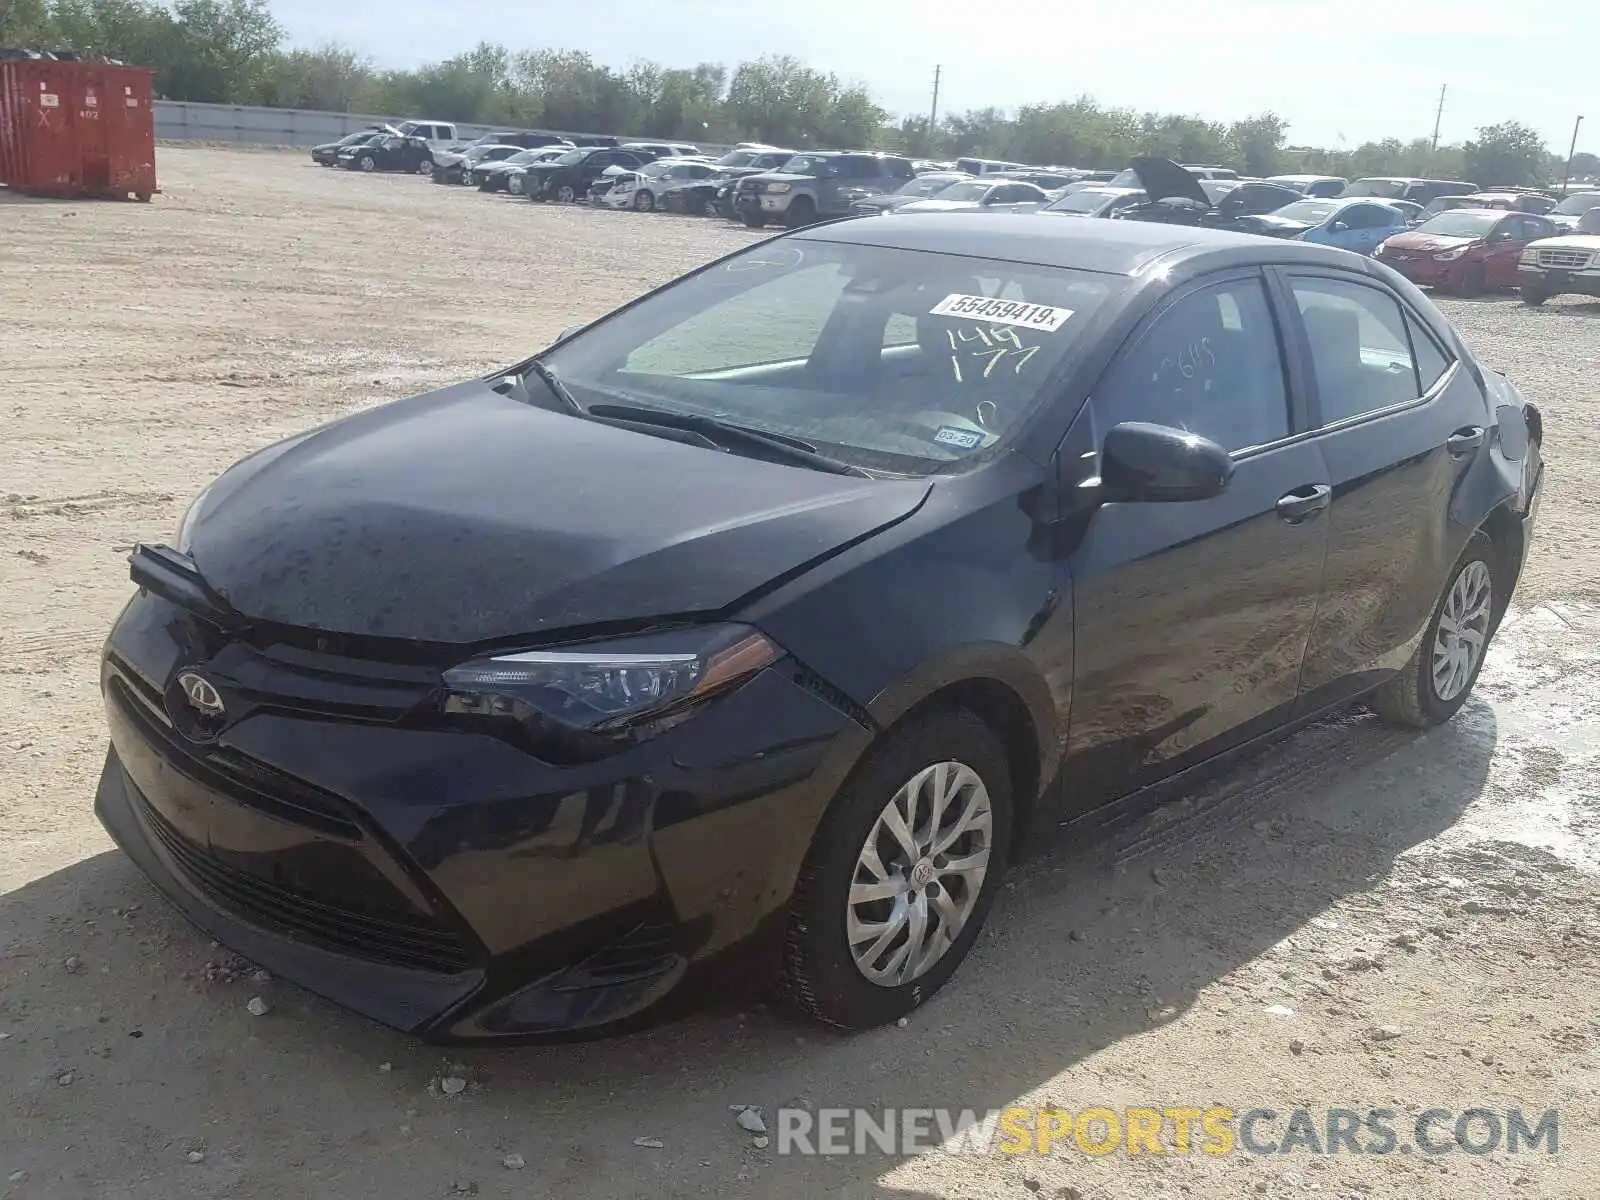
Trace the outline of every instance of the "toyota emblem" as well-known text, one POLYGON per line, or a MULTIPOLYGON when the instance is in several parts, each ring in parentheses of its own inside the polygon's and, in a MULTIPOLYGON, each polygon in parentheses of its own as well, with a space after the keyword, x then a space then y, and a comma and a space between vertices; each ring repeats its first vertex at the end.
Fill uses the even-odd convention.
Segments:
POLYGON ((213 720, 224 715, 225 708, 222 697, 217 688, 209 681, 197 673, 186 671, 177 676, 177 683, 192 708, 204 718, 213 720))

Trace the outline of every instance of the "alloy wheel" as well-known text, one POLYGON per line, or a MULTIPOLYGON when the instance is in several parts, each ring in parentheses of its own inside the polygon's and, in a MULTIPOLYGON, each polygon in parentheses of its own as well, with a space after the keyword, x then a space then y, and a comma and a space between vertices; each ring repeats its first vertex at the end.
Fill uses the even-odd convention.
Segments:
POLYGON ((858 855, 846 904, 846 935, 856 967, 867 980, 882 987, 898 987, 923 976, 938 963, 962 933, 981 894, 991 855, 993 819, 989 793, 979 774, 963 763, 945 760, 922 769, 893 795, 874 823, 858 855))
POLYGON ((1434 692, 1439 700, 1447 703, 1461 695, 1472 679, 1487 645, 1492 612, 1493 592, 1492 578, 1486 564, 1475 558, 1465 566, 1455 579, 1439 617, 1432 652, 1431 675, 1434 692))
POLYGON ((557 189, 555 194, 557 201, 564 203, 571 203, 575 201, 576 197, 575 189, 569 185, 562 185, 557 189))

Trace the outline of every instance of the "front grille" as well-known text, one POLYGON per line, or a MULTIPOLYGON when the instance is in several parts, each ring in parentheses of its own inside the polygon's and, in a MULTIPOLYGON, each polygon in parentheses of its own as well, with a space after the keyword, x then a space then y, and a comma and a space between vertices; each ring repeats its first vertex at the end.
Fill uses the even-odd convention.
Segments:
POLYGON ((186 776, 240 804, 305 827, 353 841, 362 838, 362 831, 340 799, 256 760, 225 747, 193 745, 171 725, 161 694, 134 672, 123 668, 109 678, 107 693, 161 757, 186 776))
POLYGON ((181 834, 140 795, 139 800, 147 825, 186 877, 217 905, 251 922, 331 950, 400 967, 443 973, 460 972, 472 964, 462 939, 430 918, 364 913, 326 901, 244 872, 213 856, 181 834))
POLYGON ((1569 249, 1539 249, 1537 263, 1542 267, 1562 269, 1581 269, 1589 266, 1592 255, 1588 251, 1569 249))

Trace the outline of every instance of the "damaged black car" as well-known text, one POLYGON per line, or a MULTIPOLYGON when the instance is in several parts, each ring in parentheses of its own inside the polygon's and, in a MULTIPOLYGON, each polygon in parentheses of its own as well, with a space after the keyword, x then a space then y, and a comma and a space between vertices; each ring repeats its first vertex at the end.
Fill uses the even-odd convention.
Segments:
POLYGON ((1413 729, 1446 722, 1466 703, 1526 556, 1543 479, 1540 414, 1507 379, 1481 366, 1428 298, 1386 267, 1328 247, 1154 223, 936 214, 820 224, 713 261, 487 376, 347 416, 251 454, 200 493, 169 544, 135 547, 132 595, 105 642, 100 674, 111 739, 95 806, 116 843, 194 923, 267 970, 395 1027, 440 1040, 598 1035, 659 1019, 721 980, 771 990, 819 1021, 850 1029, 889 1023, 931 1001, 973 949, 1012 859, 1062 824, 1130 810, 1267 737, 1358 700, 1413 729))

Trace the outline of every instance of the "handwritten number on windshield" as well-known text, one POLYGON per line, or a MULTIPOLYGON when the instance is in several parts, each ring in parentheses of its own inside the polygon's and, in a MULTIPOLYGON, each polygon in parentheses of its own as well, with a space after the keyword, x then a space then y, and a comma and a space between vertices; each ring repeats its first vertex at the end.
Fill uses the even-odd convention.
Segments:
POLYGON ((1036 345, 1028 346, 1023 344, 1014 328, 1007 326, 974 326, 970 329, 947 330, 947 338, 952 352, 950 356, 954 377, 958 383, 964 383, 966 378, 961 364, 963 346, 976 343, 979 348, 974 348, 969 357, 985 361, 980 377, 988 379, 1002 361, 1009 361, 1014 375, 1020 375, 1023 369, 1040 348, 1036 345))

